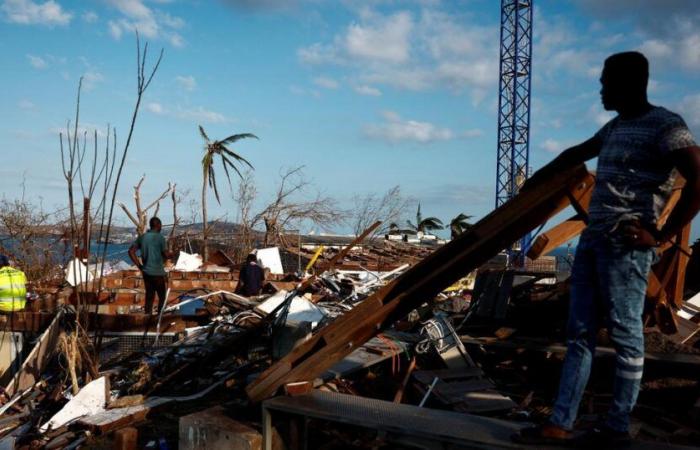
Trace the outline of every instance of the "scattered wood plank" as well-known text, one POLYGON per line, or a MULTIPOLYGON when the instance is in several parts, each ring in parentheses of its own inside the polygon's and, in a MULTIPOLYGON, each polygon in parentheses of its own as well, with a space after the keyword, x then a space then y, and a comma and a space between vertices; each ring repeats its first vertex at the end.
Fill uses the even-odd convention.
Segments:
POLYGON ((38 342, 27 357, 18 372, 9 383, 5 389, 8 395, 12 396, 16 392, 23 391, 31 387, 39 381, 50 359, 54 354, 58 347, 58 339, 62 329, 60 325, 64 315, 64 310, 60 309, 49 326, 41 336, 38 342))

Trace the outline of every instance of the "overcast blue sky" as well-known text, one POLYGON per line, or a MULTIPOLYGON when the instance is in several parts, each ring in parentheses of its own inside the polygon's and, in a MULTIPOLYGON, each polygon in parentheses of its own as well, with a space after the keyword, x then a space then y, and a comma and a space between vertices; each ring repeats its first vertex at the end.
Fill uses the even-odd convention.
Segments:
MULTIPOLYGON (((348 208, 354 195, 385 191, 398 183, 404 193, 421 202, 424 215, 434 215, 447 221, 461 212, 481 217, 494 207, 498 74, 499 0, 369 0, 365 1, 283 0, 2 0, 0 7, 0 50, 3 55, 0 143, 5 161, 0 170, 0 188, 7 199, 21 195, 21 178, 26 174, 26 195, 49 208, 66 203, 58 149, 58 132, 73 115, 78 78, 85 77, 81 117, 86 128, 103 131, 108 123, 117 127, 120 143, 125 139, 135 96, 135 27, 155 51, 163 47, 166 55, 142 106, 119 197, 130 202, 130 187, 145 173, 144 197, 148 198, 172 181, 198 199, 202 145, 196 126, 201 123, 213 138, 247 131, 259 135, 260 141, 242 141, 234 148, 253 163, 261 204, 273 194, 280 168, 301 165, 316 187, 348 208)), ((682 114, 697 137, 700 132, 700 8, 693 0, 535 0, 531 161, 535 170, 567 146, 590 137, 610 116, 599 106, 599 74, 602 61, 610 52, 641 49, 651 60, 650 100, 682 114)), ((235 206, 227 187, 220 207, 211 199, 213 214, 235 219, 235 206)))

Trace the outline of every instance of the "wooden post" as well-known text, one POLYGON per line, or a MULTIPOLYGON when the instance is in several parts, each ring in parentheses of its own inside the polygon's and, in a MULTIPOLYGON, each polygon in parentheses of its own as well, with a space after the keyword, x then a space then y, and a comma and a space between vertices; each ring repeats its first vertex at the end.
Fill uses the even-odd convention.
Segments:
POLYGON ((138 430, 133 427, 127 427, 115 431, 114 436, 114 450, 136 450, 138 443, 138 430))

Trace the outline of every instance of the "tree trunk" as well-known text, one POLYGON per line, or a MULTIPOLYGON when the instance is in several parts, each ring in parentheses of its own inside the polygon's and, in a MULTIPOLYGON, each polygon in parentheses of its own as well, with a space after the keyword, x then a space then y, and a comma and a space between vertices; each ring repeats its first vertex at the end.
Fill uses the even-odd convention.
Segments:
POLYGON ((208 178, 209 174, 207 169, 205 167, 203 174, 202 201, 202 222, 203 241, 203 262, 206 262, 208 259, 208 233, 207 210, 207 204, 206 199, 208 178))

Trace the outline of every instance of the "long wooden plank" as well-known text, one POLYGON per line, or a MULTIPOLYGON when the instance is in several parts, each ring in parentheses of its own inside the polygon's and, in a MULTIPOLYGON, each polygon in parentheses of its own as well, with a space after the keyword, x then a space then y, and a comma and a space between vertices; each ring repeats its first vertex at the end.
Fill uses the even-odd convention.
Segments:
POLYGON ((530 259, 534 260, 543 255, 546 255, 553 250, 579 235, 585 229, 586 224, 580 215, 575 215, 567 220, 538 235, 534 241, 527 254, 530 259))
POLYGON ((376 229, 382 222, 380 221, 376 221, 369 227, 365 230, 350 243, 346 246, 339 252, 329 261, 327 270, 333 270, 336 264, 344 258, 351 250, 353 248, 360 243, 376 229))
MULTIPOLYGON (((667 295, 670 301, 677 309, 681 309, 684 298, 685 279, 686 271, 690 256, 676 248, 675 250, 678 254, 674 277, 669 283, 667 287, 667 295)), ((691 224, 689 222, 682 230, 677 237, 677 244, 685 249, 689 249, 689 241, 691 228, 691 224)))
MULTIPOLYGON (((548 253, 572 239, 578 235, 584 230, 586 225, 581 214, 578 214, 538 235, 533 242, 527 256, 533 260, 548 253)), ((658 222, 659 226, 663 225, 680 198, 681 191, 686 182, 682 176, 678 175, 675 182, 672 192, 659 218, 658 222)), ((587 211, 592 193, 592 186, 586 198, 579 203, 583 211, 587 211)))
POLYGON ((590 188, 588 180, 590 175, 582 165, 560 173, 521 193, 482 219, 469 230, 431 254, 393 281, 369 297, 343 316, 336 320, 264 372, 245 389, 252 401, 259 401, 274 394, 280 386, 290 382, 313 380, 336 362, 364 343, 379 331, 431 298, 514 242, 569 204, 567 193, 571 193, 574 199, 581 199, 590 188), (290 371, 279 371, 280 365, 291 367, 290 371))
POLYGON ((48 362, 58 347, 58 339, 62 330, 61 323, 63 316, 63 310, 59 310, 50 325, 44 332, 35 346, 25 360, 18 372, 9 383, 5 389, 7 393, 11 396, 16 392, 20 392, 34 385, 40 378, 48 362))

